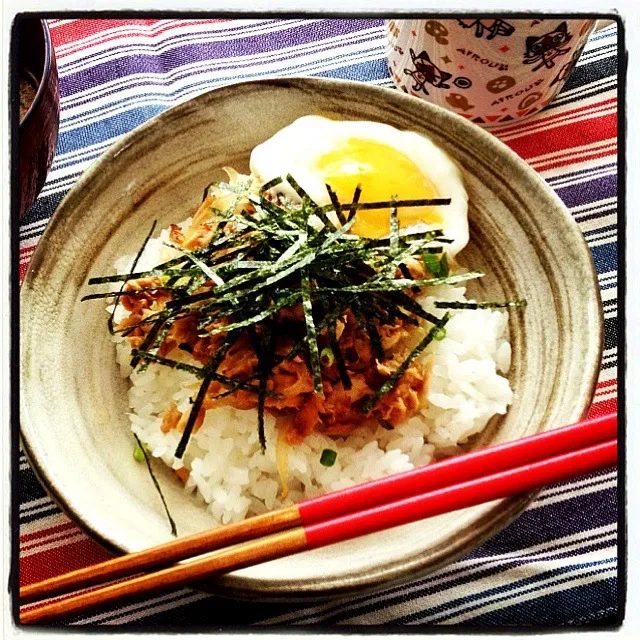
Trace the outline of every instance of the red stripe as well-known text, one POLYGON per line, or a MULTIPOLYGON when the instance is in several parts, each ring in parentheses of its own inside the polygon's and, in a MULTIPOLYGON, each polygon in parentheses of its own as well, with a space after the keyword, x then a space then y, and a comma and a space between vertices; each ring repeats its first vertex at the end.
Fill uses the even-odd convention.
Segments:
POLYGON ((617 413, 618 407, 617 399, 616 397, 603 401, 594 403, 591 407, 588 414, 587 418, 589 419, 596 418, 613 413, 617 413))
POLYGON ((570 152, 571 147, 583 146, 617 138, 617 114, 613 113, 586 121, 574 122, 556 127, 548 131, 546 135, 540 135, 539 131, 505 142, 509 147, 524 159, 534 159, 539 156, 551 153, 565 151, 570 152))
POLYGON ((524 129, 530 126, 535 125, 549 123, 564 117, 576 115, 588 110, 596 110, 603 107, 611 105, 617 102, 617 98, 614 97, 598 103, 593 103, 572 109, 563 110, 548 116, 524 121, 524 122, 497 130, 493 133, 498 137, 512 133, 518 133, 520 129, 524 129))
POLYGON ((57 533, 63 531, 75 529, 78 533, 82 531, 73 522, 69 521, 62 524, 44 528, 31 533, 20 535, 19 539, 21 544, 27 542, 57 533))
POLYGON ((78 542, 43 551, 33 555, 21 558, 19 576, 21 586, 39 581, 109 559, 113 557, 89 538, 78 542))
POLYGON ((132 26, 151 26, 161 21, 153 19, 133 19, 129 20, 117 19, 112 20, 106 19, 98 19, 96 20, 77 20, 67 24, 61 25, 51 31, 51 35, 54 46, 59 46, 73 42, 110 29, 127 25, 132 26))
POLYGON ((35 246, 21 247, 19 251, 19 281, 22 282, 26 273, 32 257, 38 245, 33 245, 35 246))

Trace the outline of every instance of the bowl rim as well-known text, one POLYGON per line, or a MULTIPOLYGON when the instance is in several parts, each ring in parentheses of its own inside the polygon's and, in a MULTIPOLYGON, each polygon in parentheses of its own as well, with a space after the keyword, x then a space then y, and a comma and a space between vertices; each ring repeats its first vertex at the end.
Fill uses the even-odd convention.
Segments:
MULTIPOLYGON (((44 59, 42 75, 39 82, 36 94, 25 115, 19 122, 19 132, 26 125, 31 115, 37 108, 41 101, 52 72, 52 67, 53 49, 50 31, 49 27, 45 19, 39 19, 41 25, 43 34, 45 59, 44 59)), ((18 72, 21 76, 21 71, 19 68, 18 72)))
MULTIPOLYGON (((418 101, 426 113, 442 114, 472 131, 495 153, 519 165, 526 177, 541 186, 565 218, 575 225, 575 238, 579 237, 592 278, 590 290, 597 309, 592 318, 597 330, 594 358, 584 373, 585 386, 581 397, 576 399, 572 423, 585 419, 591 405, 601 367, 603 344, 603 327, 602 304, 598 276, 585 238, 566 206, 536 171, 498 138, 459 115, 396 90, 356 81, 308 76, 268 78, 246 81, 215 88, 169 108, 125 134, 87 168, 59 204, 41 238, 24 277, 23 285, 36 277, 38 264, 43 260, 48 238, 62 219, 61 211, 73 206, 84 188, 102 169, 103 164, 115 158, 149 129, 178 114, 181 110, 193 108, 199 100, 206 101, 214 93, 222 98, 227 94, 271 85, 305 91, 322 89, 330 91, 332 86, 342 85, 370 92, 384 102, 391 97, 401 103, 416 105, 418 101)), ((503 529, 527 507, 539 492, 534 492, 498 500, 493 507, 469 523, 465 529, 456 532, 456 539, 447 539, 443 552, 438 548, 432 553, 423 552, 409 561, 381 564, 349 580, 348 585, 340 578, 324 577, 321 585, 307 581, 279 583, 234 575, 234 584, 218 579, 197 587, 225 596, 273 601, 304 601, 373 591, 419 577, 454 561, 503 529)), ((68 499, 58 491, 43 465, 35 457, 28 430, 24 430, 21 404, 20 433, 24 451, 34 471, 51 496, 74 522, 105 548, 119 554, 128 553, 128 549, 99 531, 76 511, 68 499)))

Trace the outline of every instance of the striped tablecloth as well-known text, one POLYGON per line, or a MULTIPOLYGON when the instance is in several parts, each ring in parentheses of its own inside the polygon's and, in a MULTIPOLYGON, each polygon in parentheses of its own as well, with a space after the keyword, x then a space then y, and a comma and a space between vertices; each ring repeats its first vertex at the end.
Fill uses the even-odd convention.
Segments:
MULTIPOLYGON (((425 578, 373 594, 310 604, 271 604, 226 600, 187 589, 114 607, 70 621, 85 624, 228 629, 251 625, 309 625, 315 628, 340 625, 559 625, 582 625, 613 619, 617 613, 617 473, 608 471, 545 489, 528 509, 506 529, 466 557, 425 578)), ((172 105, 224 84, 266 76, 309 75, 343 78, 392 87, 384 59, 384 32, 382 20, 293 19, 281 20, 103 20, 53 20, 50 24, 60 72, 61 118, 57 153, 47 183, 20 227, 20 267, 22 276, 51 214, 81 173, 119 137, 172 105)), ((599 275, 604 305, 605 339, 602 367, 591 416, 616 410, 617 370, 617 260, 617 32, 614 24, 593 35, 561 95, 541 113, 517 125, 502 129, 497 135, 541 174, 572 212, 590 246, 599 275)), ((46 495, 23 456, 19 459, 20 513, 20 581, 25 584, 105 559, 107 554, 76 527, 46 495)))

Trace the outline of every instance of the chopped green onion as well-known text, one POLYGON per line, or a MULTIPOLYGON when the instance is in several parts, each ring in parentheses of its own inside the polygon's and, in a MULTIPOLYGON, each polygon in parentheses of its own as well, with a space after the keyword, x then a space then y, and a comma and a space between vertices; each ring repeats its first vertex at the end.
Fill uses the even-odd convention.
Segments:
POLYGON ((439 341, 443 340, 446 336, 446 329, 443 327, 436 327, 433 333, 433 340, 439 341))
POLYGON ((437 257, 433 254, 425 252, 423 255, 423 262, 426 270, 435 277, 439 277, 441 270, 441 266, 440 262, 437 257))
POLYGON ((335 359, 333 351, 330 347, 324 347, 321 351, 320 356, 320 360, 323 365, 327 367, 333 366, 335 359))
POLYGON ((320 461, 321 464, 326 467, 331 467, 334 465, 337 458, 337 451, 330 449, 324 449, 321 454, 320 461))
POLYGON ((133 456, 136 461, 139 462, 144 462, 145 460, 145 455, 143 450, 141 446, 137 444, 133 452, 133 456))

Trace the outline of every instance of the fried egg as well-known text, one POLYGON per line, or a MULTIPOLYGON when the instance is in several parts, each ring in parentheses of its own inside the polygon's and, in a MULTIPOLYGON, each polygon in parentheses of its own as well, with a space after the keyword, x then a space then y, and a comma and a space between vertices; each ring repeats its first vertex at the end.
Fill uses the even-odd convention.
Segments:
MULTIPOLYGON (((422 134, 399 130, 389 125, 367 121, 337 121, 310 114, 298 119, 255 148, 250 157, 250 171, 260 184, 289 173, 315 202, 321 205, 330 204, 331 200, 326 185, 330 186, 343 204, 352 202, 356 186, 361 186, 360 202, 390 201, 392 197, 402 200, 439 198, 451 198, 449 205, 398 208, 400 228, 418 232, 430 229, 442 229, 445 236, 453 241, 446 249, 448 257, 454 257, 468 242, 467 197, 459 169, 444 151, 422 134)), ((352 232, 365 237, 379 238, 389 234, 389 209, 358 211, 352 232)), ((288 184, 283 183, 274 189, 299 202, 297 194, 288 184)))

